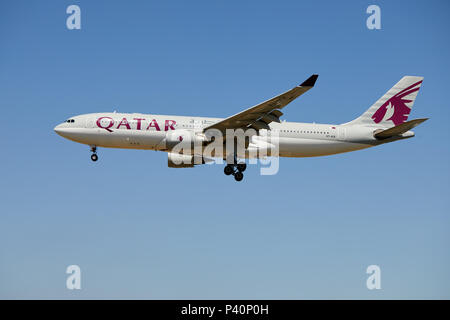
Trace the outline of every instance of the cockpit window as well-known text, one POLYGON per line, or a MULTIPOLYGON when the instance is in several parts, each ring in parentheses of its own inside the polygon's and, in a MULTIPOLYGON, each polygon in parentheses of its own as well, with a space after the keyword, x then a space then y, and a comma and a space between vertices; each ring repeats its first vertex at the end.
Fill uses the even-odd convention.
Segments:
POLYGON ((65 121, 68 123, 73 123, 76 121, 73 119, 69 119, 65 121))

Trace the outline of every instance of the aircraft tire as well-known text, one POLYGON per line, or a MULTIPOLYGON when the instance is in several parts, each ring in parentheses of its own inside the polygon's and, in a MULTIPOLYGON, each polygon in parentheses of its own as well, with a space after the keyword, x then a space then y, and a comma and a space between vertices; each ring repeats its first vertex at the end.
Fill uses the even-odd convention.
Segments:
POLYGON ((246 169, 246 163, 238 163, 237 166, 237 170, 241 172, 244 172, 246 169))
POLYGON ((243 178, 243 173, 239 171, 235 173, 234 177, 236 181, 241 181, 243 178))
POLYGON ((232 166, 228 165, 226 165, 224 169, 225 176, 226 175, 231 175, 233 172, 234 171, 232 166))

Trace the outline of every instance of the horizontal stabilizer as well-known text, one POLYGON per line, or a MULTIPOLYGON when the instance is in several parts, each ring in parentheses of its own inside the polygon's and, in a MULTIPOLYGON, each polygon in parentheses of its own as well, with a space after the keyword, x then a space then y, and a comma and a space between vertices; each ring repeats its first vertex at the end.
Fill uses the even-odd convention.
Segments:
POLYGON ((384 130, 381 131, 374 134, 374 137, 378 139, 385 139, 394 136, 402 134, 408 131, 427 120, 429 119, 427 118, 423 118, 421 119, 417 119, 405 122, 397 126, 384 130))

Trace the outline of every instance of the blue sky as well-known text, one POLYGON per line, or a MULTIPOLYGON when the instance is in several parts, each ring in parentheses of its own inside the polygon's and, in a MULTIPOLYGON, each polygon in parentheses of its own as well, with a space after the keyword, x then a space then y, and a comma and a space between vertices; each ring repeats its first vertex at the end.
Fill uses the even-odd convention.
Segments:
POLYGON ((163 299, 182 298, 347 299, 450 298, 449 172, 449 62, 449 1, 60 1, 1 1, 0 6, 0 104, 2 115, 0 202, 0 298, 126 298, 163 299), (431 117, 417 129, 415 138, 357 152, 320 158, 282 159, 277 176, 259 176, 259 168, 250 165, 241 184, 224 175, 222 166, 209 166, 186 169, 167 169, 167 154, 155 152, 99 149, 99 162, 92 163, 88 147, 62 139, 53 132, 53 126, 76 114, 110 111, 225 117, 296 86, 313 73, 321 74, 315 88, 285 108, 284 120, 305 122, 342 123, 357 117, 404 75, 424 75, 425 79, 410 118, 431 117), (66 290, 67 265, 78 264, 82 271, 82 290, 66 290), (81 6, 82 30, 66 29, 66 7, 72 4, 81 6), (366 29, 366 8, 371 4, 380 5, 382 30, 366 29), (366 289, 366 267, 372 264, 381 266, 381 290, 366 289))

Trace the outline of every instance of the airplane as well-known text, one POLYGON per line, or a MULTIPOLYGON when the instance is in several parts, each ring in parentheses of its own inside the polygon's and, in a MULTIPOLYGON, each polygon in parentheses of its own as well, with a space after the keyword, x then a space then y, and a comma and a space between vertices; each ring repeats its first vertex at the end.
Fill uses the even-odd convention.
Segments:
MULTIPOLYGON (((184 140, 199 142, 202 150, 214 140, 206 134, 212 130, 222 133, 224 137, 232 130, 243 129, 255 132, 245 142, 245 152, 240 154, 245 162, 238 162, 236 147, 230 152, 218 155, 227 161, 224 171, 225 175, 233 175, 236 181, 241 181, 246 167, 245 159, 251 159, 250 151, 271 149, 273 144, 266 133, 277 133, 278 157, 313 157, 330 155, 359 150, 414 137, 412 129, 429 118, 407 120, 424 77, 405 76, 371 106, 358 118, 342 124, 328 124, 289 122, 280 120, 283 108, 315 85, 318 75, 314 74, 298 86, 275 97, 227 118, 220 118, 159 115, 135 113, 120 113, 114 112, 85 114, 72 117, 55 127, 54 131, 59 135, 70 140, 91 146, 91 161, 98 161, 97 147, 164 151, 168 153, 168 166, 175 168, 193 167, 213 160, 197 153, 180 151, 175 147, 184 140)), ((223 138, 218 142, 225 144, 223 138)))

